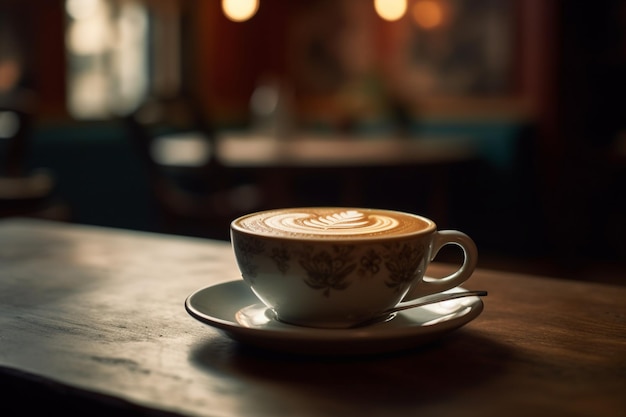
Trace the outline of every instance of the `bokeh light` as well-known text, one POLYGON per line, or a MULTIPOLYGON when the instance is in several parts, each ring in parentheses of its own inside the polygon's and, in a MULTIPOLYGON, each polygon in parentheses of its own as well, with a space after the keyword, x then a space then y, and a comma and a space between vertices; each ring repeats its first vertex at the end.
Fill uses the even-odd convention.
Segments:
POLYGON ((442 24, 444 16, 444 12, 441 3, 435 0, 419 0, 412 6, 412 17, 417 25, 424 29, 433 29, 442 24))
POLYGON ((230 20, 236 22, 242 22, 247 20, 253 17, 256 13, 258 9, 259 5, 259 0, 222 0, 222 9, 226 17, 230 20))
POLYGON ((98 13, 100 8, 103 7, 103 2, 100 0, 67 0, 65 5, 66 11, 73 19, 78 20, 85 19, 90 17, 98 13))
POLYGON ((399 19, 403 17, 406 12, 407 8, 407 0, 374 0, 374 6, 377 14, 383 19, 389 21, 394 21, 399 19))

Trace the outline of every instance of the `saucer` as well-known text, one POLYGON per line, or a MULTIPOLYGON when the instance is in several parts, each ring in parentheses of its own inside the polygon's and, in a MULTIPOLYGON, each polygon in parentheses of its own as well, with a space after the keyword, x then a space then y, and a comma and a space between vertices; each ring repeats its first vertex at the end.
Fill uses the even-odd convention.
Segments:
MULTIPOLYGON (((413 348, 432 341, 468 323, 477 317, 483 311, 483 303, 480 297, 468 297, 450 300, 399 312, 392 319, 364 327, 345 329, 327 329, 311 328, 287 324, 273 319, 266 312, 267 308, 261 304, 243 280, 235 280, 199 289, 185 299, 185 309, 192 317, 221 331, 229 337, 239 342, 265 349, 300 354, 349 355, 382 353, 413 348)), ((446 292, 463 291, 461 287, 446 292)))

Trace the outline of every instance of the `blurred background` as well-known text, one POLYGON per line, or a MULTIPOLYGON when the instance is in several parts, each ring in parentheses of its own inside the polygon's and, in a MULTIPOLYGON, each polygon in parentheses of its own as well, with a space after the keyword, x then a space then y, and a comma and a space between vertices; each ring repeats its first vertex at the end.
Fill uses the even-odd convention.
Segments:
POLYGON ((69 222, 228 240, 228 222, 236 216, 252 210, 290 205, 361 205, 410 211, 432 217, 441 228, 461 229, 476 239, 481 255, 480 266, 543 273, 559 277, 626 283, 626 6, 623 1, 578 2, 551 0, 0 0, 0 215, 37 217, 69 222))

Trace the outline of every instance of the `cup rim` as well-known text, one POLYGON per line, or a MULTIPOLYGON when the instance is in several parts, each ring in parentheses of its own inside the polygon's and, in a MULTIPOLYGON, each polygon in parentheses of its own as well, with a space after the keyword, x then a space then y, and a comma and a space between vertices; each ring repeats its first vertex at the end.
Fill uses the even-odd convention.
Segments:
POLYGON ((403 239, 430 234, 437 230, 437 226, 434 221, 426 217, 416 214, 399 210, 379 208, 349 207, 347 206, 305 206, 303 207, 289 207, 255 211, 238 217, 231 221, 230 226, 232 241, 232 232, 236 232, 247 235, 265 239, 315 242, 332 240, 337 244, 359 241, 374 241, 403 239), (240 226, 239 222, 246 218, 265 213, 276 212, 286 210, 313 210, 316 209, 359 210, 357 211, 373 212, 371 211, 399 214, 412 217, 424 222, 428 225, 422 229, 410 231, 395 235, 361 235, 345 237, 331 238, 327 236, 309 235, 301 233, 290 235, 277 235, 260 232, 247 229, 240 226))

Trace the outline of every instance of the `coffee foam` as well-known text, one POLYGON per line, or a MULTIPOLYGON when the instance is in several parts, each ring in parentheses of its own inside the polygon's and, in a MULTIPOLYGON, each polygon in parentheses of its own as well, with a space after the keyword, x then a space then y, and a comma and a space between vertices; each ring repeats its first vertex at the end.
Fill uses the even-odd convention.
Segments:
POLYGON ((435 226, 431 222, 418 216, 400 212, 384 210, 351 208, 314 208, 279 209, 256 213, 238 219, 233 223, 235 227, 257 234, 283 237, 306 238, 332 238, 336 239, 360 237, 388 237, 409 235, 435 226))

